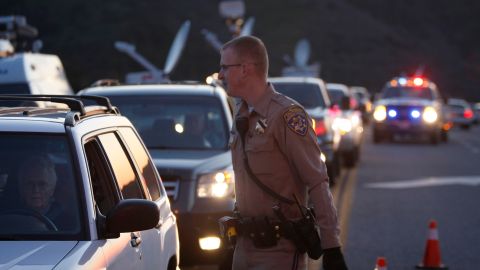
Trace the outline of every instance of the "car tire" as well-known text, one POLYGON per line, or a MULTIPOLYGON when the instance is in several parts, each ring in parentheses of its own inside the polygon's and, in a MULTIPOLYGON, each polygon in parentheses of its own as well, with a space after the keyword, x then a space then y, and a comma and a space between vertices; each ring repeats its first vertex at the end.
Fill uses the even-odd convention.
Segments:
POLYGON ((381 142, 382 141, 382 137, 379 133, 379 132, 374 131, 373 134, 373 140, 374 144, 377 144, 381 142))
POLYGON ((233 257, 234 249, 226 249, 222 257, 218 266, 218 270, 230 270, 232 269, 233 257))
POLYGON ((344 162, 345 167, 350 168, 354 167, 356 163, 358 155, 358 149, 356 148, 350 151, 346 152, 345 152, 343 156, 344 162))
POLYGON ((441 141, 445 143, 448 142, 448 132, 444 130, 442 130, 441 133, 441 141))
POLYGON ((430 143, 433 145, 438 145, 438 144, 440 140, 440 136, 441 136, 439 132, 435 131, 430 134, 430 143))

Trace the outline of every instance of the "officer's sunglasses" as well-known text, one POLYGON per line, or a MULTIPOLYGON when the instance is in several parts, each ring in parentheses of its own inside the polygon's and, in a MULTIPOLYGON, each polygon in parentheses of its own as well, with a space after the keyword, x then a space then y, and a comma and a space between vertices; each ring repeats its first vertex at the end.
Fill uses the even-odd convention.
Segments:
POLYGON ((250 63, 242 63, 238 64, 220 65, 220 71, 226 72, 229 68, 234 67, 238 67, 244 65, 250 64, 257 65, 257 63, 253 63, 254 62, 250 63))

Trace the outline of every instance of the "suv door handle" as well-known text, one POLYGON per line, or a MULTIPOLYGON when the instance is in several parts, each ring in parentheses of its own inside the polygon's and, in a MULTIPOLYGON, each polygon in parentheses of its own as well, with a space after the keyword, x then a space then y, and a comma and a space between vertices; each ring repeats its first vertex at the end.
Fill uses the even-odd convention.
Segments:
POLYGON ((132 247, 137 247, 141 244, 142 240, 141 237, 136 234, 132 232, 131 234, 131 238, 130 243, 132 247))

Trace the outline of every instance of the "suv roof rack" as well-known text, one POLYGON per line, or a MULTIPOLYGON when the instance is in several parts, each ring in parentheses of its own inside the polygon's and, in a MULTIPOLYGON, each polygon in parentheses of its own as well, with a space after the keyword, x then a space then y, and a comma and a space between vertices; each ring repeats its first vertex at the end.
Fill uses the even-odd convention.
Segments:
MULTIPOLYGON (((0 100, 7 101, 32 101, 51 102, 64 104, 68 106, 74 115, 70 116, 67 115, 66 124, 72 125, 83 117, 99 114, 104 114, 109 113, 116 114, 120 114, 119 110, 111 104, 110 100, 107 97, 91 95, 78 96, 74 95, 39 95, 17 94, 10 94, 6 95, 0 95, 0 100), (99 106, 85 106, 82 100, 93 101, 99 106)), ((32 113, 24 112, 27 108, 23 106, 9 106, 12 107, 16 107, 26 115, 31 115, 32 113)), ((39 110, 33 111, 33 114, 36 112, 46 113, 49 109, 39 110)), ((11 109, 7 109, 8 111, 12 111, 11 109)))

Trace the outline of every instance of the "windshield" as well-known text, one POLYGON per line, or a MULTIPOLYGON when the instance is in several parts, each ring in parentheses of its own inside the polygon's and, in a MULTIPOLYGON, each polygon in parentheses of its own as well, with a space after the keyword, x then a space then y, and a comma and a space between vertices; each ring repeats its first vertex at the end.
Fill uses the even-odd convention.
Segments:
POLYGON ((339 105, 341 104, 342 100, 342 98, 346 96, 344 91, 336 89, 331 89, 330 87, 327 92, 328 92, 329 97, 332 103, 332 104, 339 105))
POLYGON ((415 87, 389 87, 384 89, 382 96, 382 98, 415 98, 431 100, 433 99, 432 92, 433 91, 429 88, 415 87))
POLYGON ((0 133, 0 239, 9 240, 79 240, 81 228, 78 199, 70 152, 66 137, 62 135, 20 134, 0 133))
POLYGON ((319 107, 325 107, 325 102, 321 94, 321 90, 318 85, 313 84, 309 83, 301 83, 303 84, 295 83, 282 83, 276 82, 278 83, 273 83, 275 87, 275 90, 295 100, 303 106, 304 108, 309 109, 319 107))
POLYGON ((221 103, 216 97, 202 96, 174 96, 159 96, 113 96, 109 97, 113 104, 119 108, 122 114, 129 118, 139 132, 147 147, 147 148, 166 149, 198 149, 202 150, 217 149, 226 149, 228 140, 229 129, 223 107, 221 103))

